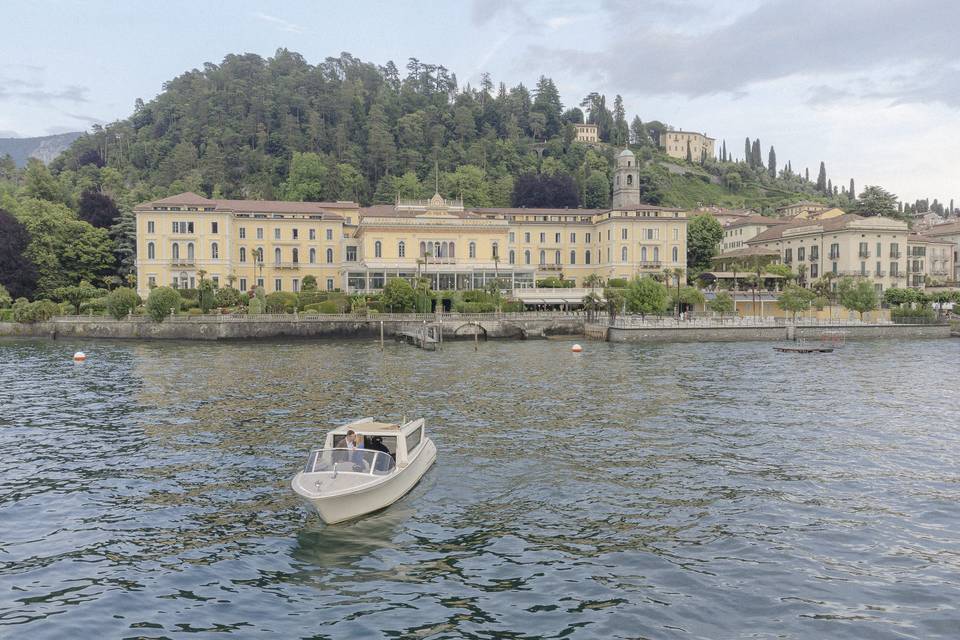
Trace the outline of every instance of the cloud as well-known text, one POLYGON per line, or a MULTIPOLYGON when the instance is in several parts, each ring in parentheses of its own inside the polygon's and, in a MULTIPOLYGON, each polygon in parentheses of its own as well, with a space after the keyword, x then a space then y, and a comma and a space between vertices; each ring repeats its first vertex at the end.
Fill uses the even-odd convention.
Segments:
MULTIPOLYGON (((715 22, 699 31, 681 22, 673 24, 668 20, 651 21, 645 11, 629 11, 629 4, 619 0, 606 0, 601 7, 610 22, 618 24, 617 35, 601 48, 593 51, 534 44, 529 53, 542 64, 548 61, 567 66, 583 76, 601 71, 604 80, 612 86, 629 87, 637 94, 697 97, 748 91, 757 84, 786 78, 825 76, 840 82, 847 78, 883 72, 890 67, 912 64, 922 77, 937 75, 942 67, 960 58, 960 41, 952 31, 960 21, 960 4, 950 0, 932 0, 922 3, 894 0, 878 3, 868 0, 848 0, 839 4, 830 0, 772 0, 755 6, 741 5, 741 12, 721 25, 715 22)), ((914 91, 918 83, 888 76, 886 93, 896 97, 914 91)), ((660 10, 696 9, 700 4, 693 2, 656 2, 660 10)), ((952 83, 941 90, 939 100, 960 101, 959 87, 952 83)))
POLYGON ((0 138, 17 138, 22 137, 18 132, 11 130, 0 130, 0 138))
POLYGON ((89 88, 77 85, 72 85, 60 90, 49 90, 41 88, 35 83, 13 80, 15 81, 4 81, 0 87, 0 101, 11 100, 41 104, 47 104, 58 102, 85 103, 89 101, 87 96, 89 88))
POLYGON ((282 31, 293 33, 304 33, 305 29, 301 26, 278 17, 258 12, 252 14, 255 18, 273 25, 282 31))
POLYGON ((103 119, 83 114, 61 111, 62 114, 74 119, 91 124, 104 124, 105 122, 103 119))

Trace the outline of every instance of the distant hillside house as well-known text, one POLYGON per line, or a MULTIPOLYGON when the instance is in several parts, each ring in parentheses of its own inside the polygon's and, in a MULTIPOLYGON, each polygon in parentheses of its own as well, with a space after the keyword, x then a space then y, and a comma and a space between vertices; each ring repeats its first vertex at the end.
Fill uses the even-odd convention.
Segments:
POLYGON ((811 201, 802 201, 779 207, 776 211, 778 216, 787 218, 808 219, 817 219, 818 215, 830 209, 829 205, 811 201))
POLYGON ((705 158, 715 158, 714 144, 715 140, 701 133, 680 131, 667 131, 661 136, 660 141, 661 146, 670 157, 684 159, 688 158, 688 144, 691 159, 696 162, 701 162, 705 158))
POLYGON ((576 130, 576 136, 575 140, 579 142, 595 143, 599 141, 598 134, 598 125, 594 124, 575 124, 576 130))

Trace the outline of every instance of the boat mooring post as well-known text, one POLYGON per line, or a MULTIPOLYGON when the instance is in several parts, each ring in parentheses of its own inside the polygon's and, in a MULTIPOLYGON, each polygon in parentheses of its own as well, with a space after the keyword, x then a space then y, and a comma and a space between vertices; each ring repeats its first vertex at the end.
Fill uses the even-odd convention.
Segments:
POLYGON ((380 323, 380 343, 381 351, 385 350, 384 349, 384 322, 381 318, 380 323))
POLYGON ((479 330, 480 326, 479 321, 475 321, 475 330, 474 334, 475 336, 475 351, 478 351, 478 342, 479 330))

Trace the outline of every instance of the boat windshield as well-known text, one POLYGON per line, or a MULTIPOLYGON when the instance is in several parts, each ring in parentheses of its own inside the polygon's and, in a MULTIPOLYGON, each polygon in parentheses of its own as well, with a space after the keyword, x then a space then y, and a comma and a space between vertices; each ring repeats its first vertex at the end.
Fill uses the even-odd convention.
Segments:
POLYGON ((376 475, 386 475, 395 469, 395 460, 390 454, 375 450, 336 448, 326 448, 311 451, 304 469, 304 473, 356 473, 376 475))

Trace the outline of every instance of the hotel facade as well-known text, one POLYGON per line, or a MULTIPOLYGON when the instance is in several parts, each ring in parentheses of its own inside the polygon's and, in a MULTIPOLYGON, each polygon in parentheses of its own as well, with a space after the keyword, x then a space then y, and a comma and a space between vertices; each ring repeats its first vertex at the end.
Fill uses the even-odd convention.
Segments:
POLYGON ((514 289, 534 288, 537 280, 552 276, 582 285, 591 273, 606 279, 686 269, 686 211, 640 204, 639 173, 633 153, 625 149, 617 158, 610 209, 471 208, 437 195, 426 201, 398 200, 395 204, 362 207, 352 202, 317 203, 210 199, 188 192, 136 206, 138 292, 145 297, 153 286, 197 287, 201 274, 219 286, 231 285, 243 291, 261 285, 267 292, 300 290, 304 276, 314 275, 320 289, 354 292, 379 291, 390 277, 427 278, 434 290, 479 289, 498 278, 514 289))

